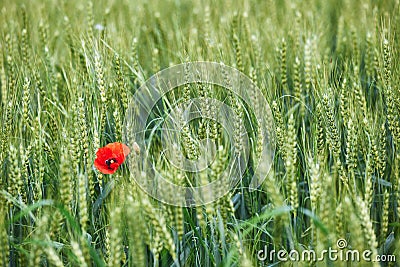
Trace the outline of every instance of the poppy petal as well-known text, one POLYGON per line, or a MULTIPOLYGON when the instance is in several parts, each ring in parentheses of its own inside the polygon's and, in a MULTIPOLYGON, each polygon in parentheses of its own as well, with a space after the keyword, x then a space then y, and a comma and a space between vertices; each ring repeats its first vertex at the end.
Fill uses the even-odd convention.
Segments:
POLYGON ((123 152, 123 153, 126 158, 127 154, 128 156, 130 152, 130 148, 124 144, 122 144, 123 152))
POLYGON ((106 145, 105 147, 99 148, 96 154, 96 158, 94 162, 94 166, 101 172, 104 174, 113 174, 125 160, 125 158, 130 152, 129 147, 124 144, 118 142, 114 142, 106 145))
POLYGON ((112 156, 112 150, 110 148, 106 147, 102 147, 101 149, 100 147, 96 153, 97 158, 98 158, 105 161, 106 160, 110 157, 112 156))
POLYGON ((112 152, 112 156, 116 158, 118 163, 121 164, 125 161, 125 157, 130 153, 130 151, 129 147, 124 144, 117 142, 109 144, 105 147, 108 147, 112 152))
POLYGON ((96 159, 94 162, 95 167, 102 173, 105 174, 112 174, 119 168, 112 168, 110 165, 110 167, 105 164, 104 161, 100 161, 99 159, 96 159))

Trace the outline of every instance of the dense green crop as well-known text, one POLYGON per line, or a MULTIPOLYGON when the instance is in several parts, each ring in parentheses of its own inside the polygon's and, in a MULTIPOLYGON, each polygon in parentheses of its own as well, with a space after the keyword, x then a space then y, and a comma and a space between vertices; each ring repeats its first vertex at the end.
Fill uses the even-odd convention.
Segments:
MULTIPOLYGON (((400 1, 307 0, 281 1, 128 1, 2 1, 0 9, 0 266, 379 266, 379 262, 366 262, 361 256, 362 251, 371 251, 370 259, 387 258, 380 266, 396 266, 395 257, 400 258, 400 66, 399 61, 400 1), (101 174, 93 165, 97 149, 113 142, 123 142, 125 116, 133 95, 152 75, 165 68, 189 61, 212 61, 234 67, 249 77, 261 90, 273 113, 276 150, 273 165, 263 184, 255 190, 249 190, 249 183, 262 142, 253 111, 262 101, 254 97, 250 106, 224 88, 196 83, 179 87, 167 94, 158 105, 157 116, 166 117, 171 103, 198 97, 219 99, 232 108, 233 139, 229 140, 221 125, 209 119, 201 118, 182 128, 180 148, 186 158, 191 160, 200 158, 201 141, 206 136, 215 142, 216 153, 213 164, 204 177, 177 169, 164 156, 160 129, 156 129, 157 120, 148 119, 149 128, 145 136, 150 147, 133 147, 128 161, 112 175, 101 174), (142 155, 155 165, 161 174, 173 182, 182 185, 200 185, 217 179, 232 157, 228 149, 231 145, 237 152, 245 148, 240 130, 248 133, 251 156, 243 176, 235 188, 216 201, 196 207, 182 207, 163 204, 142 191, 134 180, 143 173, 135 167, 142 155), (328 247, 342 253, 360 251, 360 260, 349 265, 343 258, 284 262, 275 251, 315 251, 319 258, 328 247)), ((215 106, 205 104, 209 116, 216 116, 215 106)))

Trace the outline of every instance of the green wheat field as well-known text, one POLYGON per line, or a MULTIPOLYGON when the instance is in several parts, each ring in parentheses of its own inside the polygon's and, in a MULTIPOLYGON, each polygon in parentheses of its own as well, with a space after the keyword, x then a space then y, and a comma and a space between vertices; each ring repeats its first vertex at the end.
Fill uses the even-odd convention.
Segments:
POLYGON ((0 266, 283 266, 399 266, 400 252, 400 1, 305 0, 193 1, 168 0, 140 1, 17 0, 0 2, 0 266), (262 92, 273 113, 276 148, 272 167, 261 186, 249 191, 249 184, 261 143, 253 110, 262 100, 255 98, 249 106, 228 90, 198 83, 176 88, 162 99, 161 117, 168 113, 168 104, 197 97, 217 98, 233 108, 233 115, 230 119, 249 134, 250 159, 242 178, 235 188, 214 202, 195 207, 172 206, 158 201, 142 191, 134 179, 144 174, 134 167, 143 152, 163 175, 175 183, 186 186, 203 184, 217 179, 233 156, 227 148, 243 149, 242 136, 235 131, 233 140, 228 140, 220 124, 212 120, 200 118, 184 128, 180 144, 184 157, 196 160, 199 156, 197 141, 209 136, 219 149, 213 165, 200 177, 177 169, 163 156, 161 134, 150 117, 146 136, 149 147, 132 147, 127 161, 112 175, 101 174, 93 165, 98 149, 112 142, 123 142, 125 114, 137 89, 156 72, 181 63, 195 61, 219 62, 243 72, 262 92), (359 259, 345 259, 355 253, 359 252, 359 259), (329 250, 338 252, 330 258, 329 250))

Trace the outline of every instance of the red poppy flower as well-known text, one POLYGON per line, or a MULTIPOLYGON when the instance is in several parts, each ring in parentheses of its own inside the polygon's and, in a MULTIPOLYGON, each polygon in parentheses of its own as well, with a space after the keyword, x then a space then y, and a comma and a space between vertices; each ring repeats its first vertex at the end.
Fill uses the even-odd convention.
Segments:
POLYGON ((125 160, 126 156, 130 153, 129 147, 124 144, 117 142, 108 144, 104 147, 98 149, 96 153, 96 158, 94 164, 97 169, 104 174, 113 174, 118 168, 125 160))

